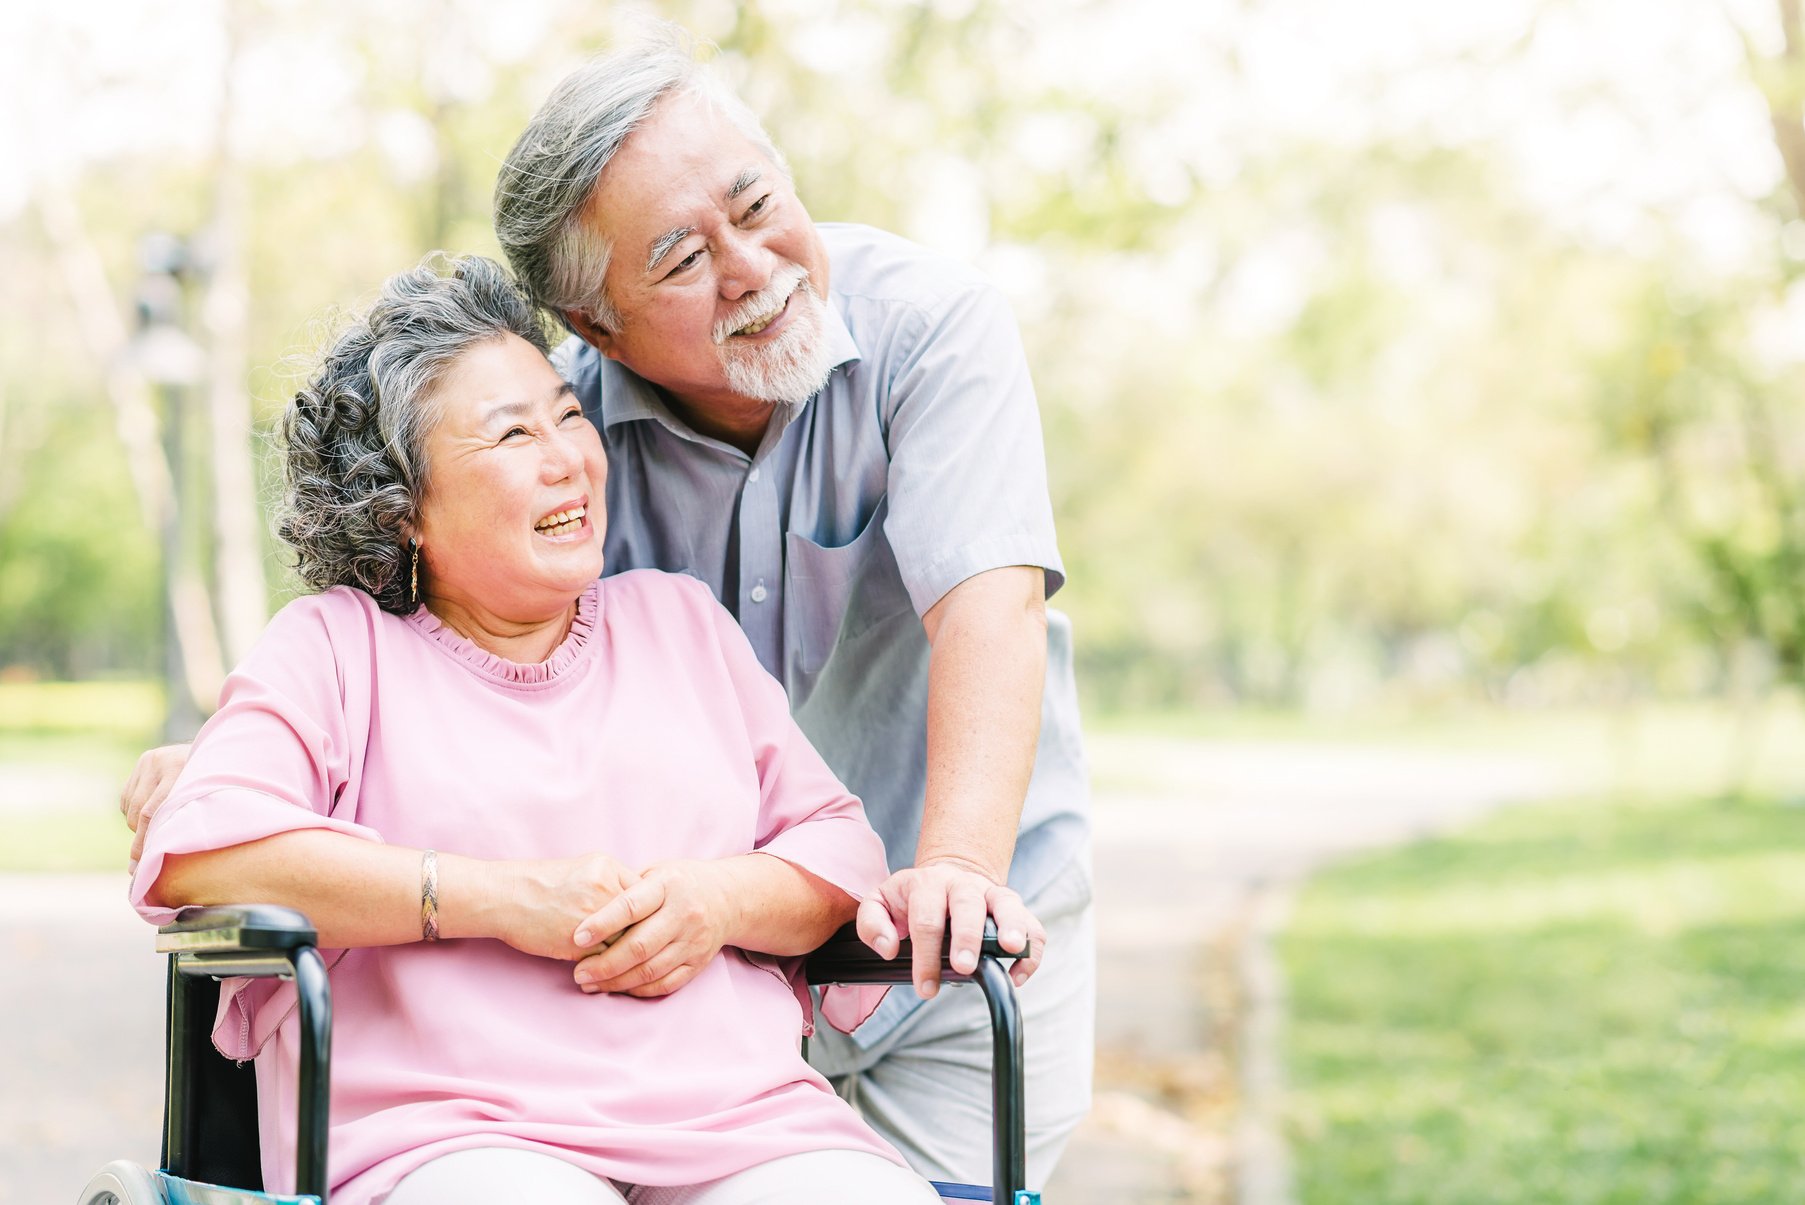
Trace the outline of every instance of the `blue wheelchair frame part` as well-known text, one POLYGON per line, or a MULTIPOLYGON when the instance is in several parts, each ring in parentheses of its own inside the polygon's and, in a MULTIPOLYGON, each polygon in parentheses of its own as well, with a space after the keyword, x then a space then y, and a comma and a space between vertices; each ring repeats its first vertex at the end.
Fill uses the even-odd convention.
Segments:
POLYGON ((161 1172, 157 1177, 159 1186, 165 1195, 166 1205, 324 1205, 321 1197, 309 1194, 299 1195, 277 1194, 229 1189, 185 1179, 161 1172))
MULTIPOLYGON (((313 927, 299 912, 281 906, 256 905, 183 909, 176 922, 159 930, 157 950, 170 955, 163 1170, 158 1177, 170 1205, 236 1205, 240 1202, 267 1202, 273 1205, 328 1205, 326 1149, 329 1114, 331 1017, 330 986, 313 927), (301 1046, 295 1195, 278 1195, 217 1187, 186 1178, 195 1170, 201 1096, 198 1086, 208 1027, 191 1015, 189 979, 235 976, 292 979, 297 988, 301 1046)), ((1040 1194, 1026 1189, 1022 1024, 1014 990, 1003 960, 1015 957, 1000 947, 994 923, 987 919, 978 965, 972 974, 955 973, 943 953, 941 975, 944 983, 976 982, 987 998, 993 1030, 992 1072, 994 1188, 932 1182, 943 1199, 1039 1205, 1040 1194)), ((806 960, 806 974, 810 984, 911 984, 911 943, 905 938, 895 959, 885 960, 863 944, 849 924, 806 960)))

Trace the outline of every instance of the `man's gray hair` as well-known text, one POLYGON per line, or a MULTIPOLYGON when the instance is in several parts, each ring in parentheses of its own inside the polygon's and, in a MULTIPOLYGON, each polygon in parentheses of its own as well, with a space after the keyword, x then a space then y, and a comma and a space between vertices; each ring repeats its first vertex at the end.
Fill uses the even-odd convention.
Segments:
POLYGON ((494 196, 494 226, 500 244, 527 294, 562 318, 565 311, 575 311, 613 332, 622 320, 603 289, 612 247, 581 219, 604 169, 627 139, 668 95, 688 95, 704 99, 752 141, 787 178, 789 167, 754 114, 697 56, 694 40, 680 26, 660 21, 629 47, 588 62, 559 82, 502 163, 494 196))
POLYGON ((549 355, 542 317, 496 261, 474 256, 452 258, 435 251, 415 268, 389 277, 373 305, 336 337, 316 372, 285 409, 280 427, 285 485, 277 534, 296 553, 298 575, 316 591, 344 584, 369 593, 386 612, 407 613, 415 609, 410 597, 408 544, 431 478, 424 447, 441 414, 435 388, 459 356, 477 345, 511 333, 549 355))

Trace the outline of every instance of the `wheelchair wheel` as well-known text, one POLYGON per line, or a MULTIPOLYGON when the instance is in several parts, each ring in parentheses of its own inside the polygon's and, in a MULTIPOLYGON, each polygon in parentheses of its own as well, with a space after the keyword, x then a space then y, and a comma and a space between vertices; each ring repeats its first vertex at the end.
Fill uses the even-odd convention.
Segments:
POLYGON ((166 1198, 156 1177, 139 1164, 126 1160, 117 1160, 108 1164, 93 1176, 77 1198, 77 1205, 166 1205, 166 1198))

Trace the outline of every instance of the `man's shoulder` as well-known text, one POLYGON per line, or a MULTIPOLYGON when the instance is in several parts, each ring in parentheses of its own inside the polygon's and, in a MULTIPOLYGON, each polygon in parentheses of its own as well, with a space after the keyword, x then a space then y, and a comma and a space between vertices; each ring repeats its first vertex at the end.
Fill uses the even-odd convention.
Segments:
POLYGON ((816 224, 832 264, 831 292, 850 303, 906 305, 932 309, 975 290, 990 290, 991 284, 977 268, 953 256, 880 229, 859 224, 826 222, 816 224))
POLYGON ((562 378, 582 392, 582 387, 579 378, 587 377, 593 383, 600 360, 599 354, 581 338, 572 334, 554 348, 550 358, 552 365, 562 378))

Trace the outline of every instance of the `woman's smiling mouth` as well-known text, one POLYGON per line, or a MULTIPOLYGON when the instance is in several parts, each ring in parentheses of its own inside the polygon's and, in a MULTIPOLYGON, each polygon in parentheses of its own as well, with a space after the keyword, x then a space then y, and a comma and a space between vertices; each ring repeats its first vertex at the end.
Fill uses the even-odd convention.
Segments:
POLYGON ((572 535, 582 530, 586 524, 587 504, 579 504, 548 514, 534 525, 535 532, 542 535, 553 537, 572 535))

